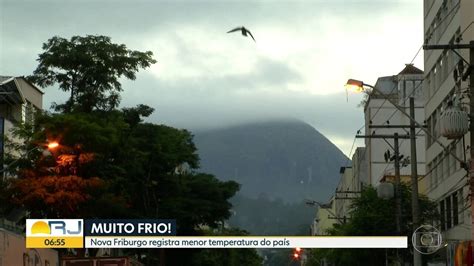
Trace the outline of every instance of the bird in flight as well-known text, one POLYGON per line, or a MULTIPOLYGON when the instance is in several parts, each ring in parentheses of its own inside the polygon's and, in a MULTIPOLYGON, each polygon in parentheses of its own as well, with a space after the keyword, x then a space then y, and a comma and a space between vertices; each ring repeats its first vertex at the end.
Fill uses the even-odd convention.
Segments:
POLYGON ((231 30, 226 33, 230 33, 241 30, 242 35, 247 37, 248 35, 246 34, 249 34, 256 43, 255 39, 252 34, 249 30, 242 26, 243 27, 238 27, 231 30))

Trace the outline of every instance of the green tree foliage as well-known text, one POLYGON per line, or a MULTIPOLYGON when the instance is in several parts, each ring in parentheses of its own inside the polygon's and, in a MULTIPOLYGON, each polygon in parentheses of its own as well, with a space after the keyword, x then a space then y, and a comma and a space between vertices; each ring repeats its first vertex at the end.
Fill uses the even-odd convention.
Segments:
MULTIPOLYGON (((397 233, 395 219, 395 199, 387 200, 378 198, 376 189, 372 187, 367 187, 362 191, 361 196, 353 201, 348 222, 344 224, 337 224, 327 232, 334 236, 393 236, 397 235, 408 236, 412 235, 411 191, 410 187, 406 185, 401 185, 402 203, 401 232, 397 233)), ((320 265, 319 263, 323 258, 337 265, 384 265, 386 257, 386 249, 326 249, 322 250, 311 250, 310 265, 320 265)), ((422 224, 430 224, 439 219, 435 202, 429 200, 426 196, 420 195, 419 199, 421 215, 420 216, 422 224)), ((398 250, 398 255, 406 261, 411 260, 410 248, 403 250, 398 250)), ((396 256, 396 250, 387 250, 388 260, 393 261, 396 256)))
POLYGON ((309 225, 312 221, 314 216, 314 208, 310 207, 303 202, 295 203, 286 203, 279 199, 274 200, 262 195, 254 199, 239 194, 232 199, 233 209, 236 214, 230 218, 229 222, 232 226, 236 226, 246 230, 253 234, 264 235, 308 235, 309 231, 309 225))
POLYGON ((101 110, 112 110, 119 105, 122 88, 119 78, 123 77, 134 80, 139 69, 148 67, 156 62, 151 51, 141 52, 127 49, 126 45, 112 43, 110 37, 89 35, 85 37, 73 36, 70 40, 55 36, 43 44, 43 51, 37 60, 39 64, 30 79, 41 87, 45 87, 58 84, 60 89, 70 93, 69 99, 65 104, 57 105, 56 109, 68 112, 75 111, 89 112, 96 109, 101 110))

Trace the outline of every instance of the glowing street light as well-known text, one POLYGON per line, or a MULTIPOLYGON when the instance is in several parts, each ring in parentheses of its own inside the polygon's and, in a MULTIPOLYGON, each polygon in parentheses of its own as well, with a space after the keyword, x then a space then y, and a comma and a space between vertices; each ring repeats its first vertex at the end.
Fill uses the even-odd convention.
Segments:
POLYGON ((357 92, 361 92, 365 91, 365 88, 363 87, 368 87, 374 89, 375 89, 372 85, 366 84, 359 80, 351 79, 349 79, 345 85, 346 89, 357 92))
POLYGON ((0 173, 2 173, 8 170, 16 164, 19 160, 24 158, 28 156, 31 152, 36 151, 42 151, 43 156, 50 156, 52 155, 51 151, 59 147, 59 143, 57 141, 54 141, 43 144, 36 146, 29 150, 23 155, 19 158, 13 161, 9 164, 4 167, 0 167, 0 173), (44 148, 46 145, 47 149, 44 148))
POLYGON ((47 145, 47 148, 50 150, 57 148, 59 145, 59 143, 55 141, 51 142, 50 141, 47 145))

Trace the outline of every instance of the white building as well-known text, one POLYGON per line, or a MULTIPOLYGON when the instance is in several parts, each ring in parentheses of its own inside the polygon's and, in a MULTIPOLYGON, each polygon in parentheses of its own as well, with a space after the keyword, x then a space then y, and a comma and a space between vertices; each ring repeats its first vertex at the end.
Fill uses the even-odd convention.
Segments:
POLYGON ((27 249, 25 245, 26 241, 25 237, 22 235, 5 229, 0 225, 0 265, 4 266, 14 265, 35 266, 39 265, 52 266, 59 266, 59 262, 58 251, 51 249, 27 249))
POLYGON ((20 122, 32 122, 34 110, 42 110, 42 100, 43 92, 34 85, 26 80, 24 77, 18 77, 0 76, 0 116, 11 123, 20 122))
POLYGON ((12 139, 11 130, 17 123, 33 123, 34 118, 36 111, 42 109, 42 100, 43 92, 35 86, 22 77, 18 77, 0 76, 0 132, 1 136, 0 141, 0 152, 1 156, 0 161, 0 166, 3 166, 4 145, 5 137, 12 139))
MULTIPOLYGON (((435 139, 439 141, 460 159, 469 161, 469 134, 465 135, 465 140, 448 140, 440 135, 440 128, 439 119, 445 108, 447 103, 455 98, 460 99, 461 91, 469 86, 467 82, 454 82, 453 73, 462 59, 451 50, 426 50, 424 54, 424 65, 425 73, 424 92, 426 97, 425 116, 429 131, 433 137, 426 137, 426 151, 427 175, 425 179, 426 184, 425 189, 420 191, 439 203, 439 208, 442 218, 439 227, 450 245, 456 245, 459 241, 471 239, 471 213, 469 208, 470 204, 468 197, 469 190, 467 172, 462 168, 460 163, 450 154, 444 151, 442 147, 436 143, 435 139)), ((425 44, 443 44, 468 43, 474 39, 474 1, 470 0, 424 0, 424 34, 425 44)), ((468 50, 458 50, 461 56, 469 60, 468 50)))
POLYGON ((333 227, 334 223, 343 223, 345 220, 350 219, 350 213, 352 201, 351 199, 359 196, 363 186, 368 185, 367 170, 367 165, 364 147, 358 147, 354 153, 352 159, 352 166, 341 167, 340 171, 341 177, 335 193, 327 204, 323 204, 317 210, 315 219, 312 226, 312 235, 327 235, 327 230, 333 227))
MULTIPOLYGON (((372 128, 369 126, 409 126, 410 120, 385 98, 388 98, 395 102, 409 114, 409 98, 414 96, 415 102, 415 118, 418 123, 424 124, 424 98, 422 89, 423 71, 409 64, 398 74, 393 76, 379 77, 375 85, 376 89, 384 94, 382 95, 375 92, 370 93, 364 106, 365 126, 365 134, 370 135, 374 134, 379 135, 393 135, 397 133, 400 135, 409 135, 409 128, 372 128)), ((393 161, 386 161, 384 154, 389 150, 390 154, 393 155, 394 139, 390 138, 385 139, 379 138, 366 138, 365 142, 368 165, 368 182, 376 187, 385 176, 393 176, 395 170, 393 161)), ((425 175, 425 139, 423 131, 417 129, 417 137, 416 141, 417 151, 417 155, 418 175, 425 175)), ((408 158, 411 154, 410 139, 399 139, 399 153, 407 159, 406 163, 401 166, 400 172, 401 176, 410 176, 411 172, 411 167, 408 158)))
MULTIPOLYGON (((35 112, 42 109, 42 100, 43 92, 35 86, 22 77, 16 77, 0 76, 0 161, 0 169, 4 170, 4 156, 5 152, 12 154, 20 154, 19 151, 9 150, 5 151, 5 139, 7 138, 15 142, 15 138, 11 134, 11 130, 17 123, 33 123, 35 112)), ((19 210, 12 210, 7 215, 8 219, 14 222, 17 222, 23 218, 23 212, 19 210)), ((0 224, 6 222, 3 217, 0 217, 0 224)), ((4 178, 3 171, 1 171, 0 178, 4 178)))
POLYGON ((335 223, 337 223, 337 220, 335 218, 336 207, 334 197, 332 197, 328 203, 318 207, 316 214, 316 216, 311 227, 311 234, 314 235, 328 235, 328 230, 332 228, 335 223))

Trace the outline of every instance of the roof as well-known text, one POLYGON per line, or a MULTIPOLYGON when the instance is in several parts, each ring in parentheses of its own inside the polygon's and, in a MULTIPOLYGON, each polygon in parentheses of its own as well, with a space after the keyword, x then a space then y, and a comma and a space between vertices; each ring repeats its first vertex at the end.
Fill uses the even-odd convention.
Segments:
POLYGON ((405 75, 420 74, 424 74, 424 72, 416 67, 412 64, 405 64, 405 68, 397 75, 405 75))
POLYGON ((11 76, 1 76, 0 74, 0 83, 1 83, 13 77, 11 76))
POLYGON ((15 78, 11 77, 2 77, 2 79, 0 82, 0 104, 19 104, 24 103, 24 98, 20 90, 18 89, 19 87, 15 78))
POLYGON ((22 79, 32 87, 36 90, 42 94, 44 94, 44 92, 35 85, 32 83, 27 79, 23 76, 13 77, 15 76, 6 76, 0 75, 0 83, 2 83, 8 80, 13 78, 16 79, 22 79))

